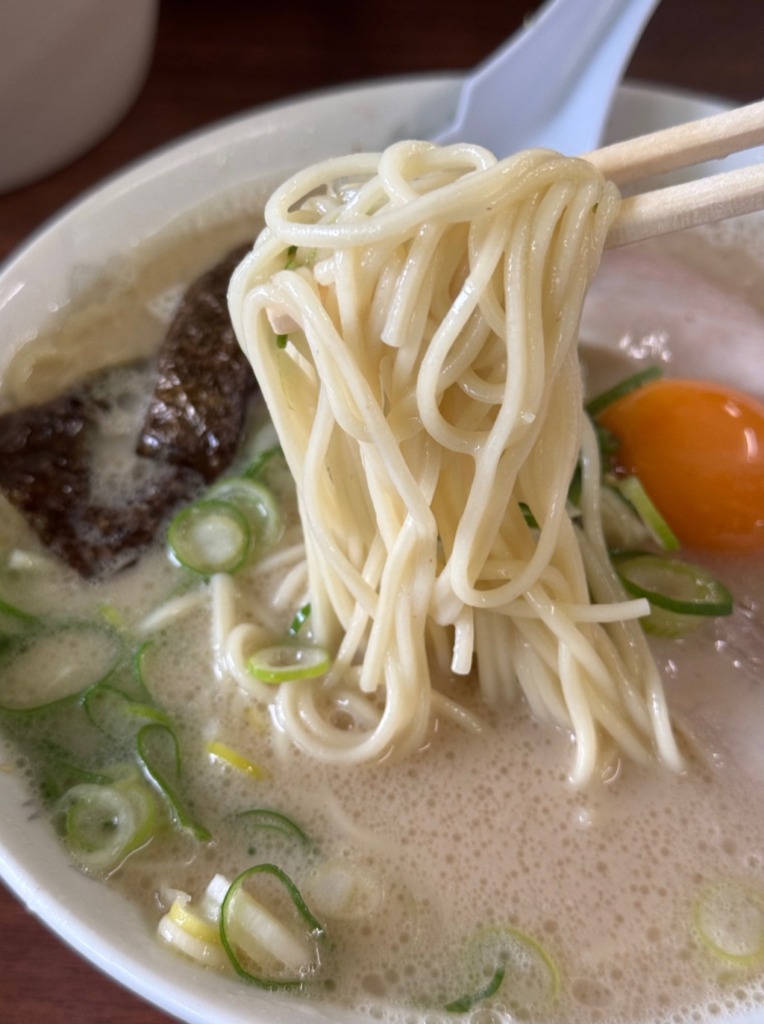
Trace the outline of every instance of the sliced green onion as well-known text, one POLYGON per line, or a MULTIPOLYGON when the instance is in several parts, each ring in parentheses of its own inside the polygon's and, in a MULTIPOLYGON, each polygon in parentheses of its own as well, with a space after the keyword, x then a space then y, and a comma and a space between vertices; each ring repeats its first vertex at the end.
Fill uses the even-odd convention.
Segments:
POLYGON ((617 481, 616 485, 618 490, 633 507, 661 548, 668 551, 679 549, 681 545, 678 539, 648 495, 638 477, 632 475, 617 481))
POLYGON ((181 758, 179 745, 173 730, 164 724, 150 723, 142 727, 138 733, 136 743, 138 755, 148 775, 162 793, 169 805, 178 824, 200 841, 205 842, 212 838, 211 833, 193 817, 178 789, 181 772, 181 758))
POLYGON ((520 502, 519 505, 520 510, 527 525, 532 529, 539 529, 539 524, 526 502, 520 502))
POLYGON ((662 377, 663 371, 659 365, 653 365, 624 379, 612 387, 591 399, 586 403, 585 407, 590 416, 596 416, 614 402, 649 382, 662 377))
POLYGON ((291 636, 296 636, 310 616, 311 612, 311 607, 310 603, 306 603, 296 612, 288 631, 291 636))
POLYGON ((244 476, 256 480, 260 479, 269 463, 275 457, 283 454, 281 446, 277 444, 258 452, 244 472, 244 476))
POLYGON ((115 788, 124 793, 131 799, 137 816, 137 826, 134 837, 134 850, 143 845, 156 834, 162 821, 162 816, 159 809, 154 791, 133 768, 127 776, 115 783, 115 788))
POLYGON ((249 895, 244 888, 244 882, 258 874, 271 875, 283 886, 301 921, 308 931, 308 937, 314 941, 324 936, 324 928, 309 909, 291 878, 276 865, 265 863, 247 869, 234 879, 222 900, 220 912, 220 934, 223 945, 236 972, 239 976, 263 989, 274 990, 294 989, 302 986, 306 979, 303 975, 310 968, 304 954, 305 948, 283 925, 249 895), (244 966, 237 950, 250 945, 250 939, 253 945, 247 952, 250 957, 262 950, 272 958, 303 972, 297 977, 269 977, 253 973, 244 966))
POLYGON ((210 740, 206 745, 206 751, 211 758, 235 769, 241 773, 257 780, 262 780, 268 777, 268 772, 255 762, 220 740, 210 740))
POLYGON ((446 1005, 445 1010, 449 1012, 457 1012, 462 1013, 467 1011, 480 1002, 494 995, 502 985, 506 972, 505 967, 498 967, 488 984, 481 990, 476 993, 463 996, 446 1005))
POLYGON ((730 881, 708 887, 700 894, 693 907, 693 920, 699 937, 704 946, 720 959, 736 966, 744 967, 756 965, 764 961, 764 893, 746 885, 730 881))
POLYGON ((275 337, 277 348, 282 349, 286 348, 288 340, 288 334, 276 334, 275 337))
POLYGON ((246 518, 250 528, 253 550, 249 551, 258 555, 271 546, 278 537, 281 529, 281 519, 277 503, 271 491, 262 483, 248 476, 226 477, 208 490, 209 499, 223 501, 234 505, 246 518))
POLYGON ((59 803, 57 810, 63 817, 64 836, 71 853, 82 867, 96 872, 109 872, 119 866, 129 854, 144 844, 156 831, 157 816, 155 799, 145 785, 134 782, 120 785, 79 784, 68 790, 59 803))
POLYGON ((189 908, 187 900, 176 898, 173 903, 168 914, 174 922, 196 937, 210 943, 220 944, 219 929, 216 923, 208 920, 189 908))
POLYGON ((279 684, 287 681, 317 677, 324 674, 330 666, 330 656, 324 648, 316 646, 301 646, 285 644, 261 649, 248 659, 247 668, 252 676, 262 682, 270 684, 279 684))
POLYGON ((456 1006, 468 1009, 478 1001, 493 995, 504 985, 505 999, 512 1009, 523 1014, 547 1005, 558 995, 560 980, 557 965, 549 953, 535 938, 513 927, 492 926, 479 930, 469 942, 465 950, 466 967, 465 990, 469 993, 448 1004, 448 1008, 456 1006))
POLYGON ((151 701, 151 689, 148 683, 151 672, 151 658, 156 655, 157 645, 156 641, 148 640, 141 644, 135 652, 133 659, 133 668, 140 692, 140 699, 151 701))
POLYGON ((228 960, 223 949, 217 924, 211 922, 189 907, 190 897, 184 893, 176 896, 168 912, 161 918, 157 929, 159 937, 169 945, 206 966, 220 968, 227 966, 228 960))
POLYGON ((102 619, 111 627, 118 631, 125 629, 126 623, 123 615, 117 607, 109 603, 104 603, 99 607, 98 612, 102 619))
POLYGON ((232 573, 243 565, 248 555, 250 543, 250 528, 246 517, 241 510, 227 501, 209 499, 197 502, 184 508, 172 519, 168 531, 168 544, 171 554, 179 565, 206 576, 219 572, 232 573))
POLYGON ((83 706, 90 721, 100 730, 113 738, 117 738, 135 730, 138 724, 148 721, 159 722, 169 726, 171 721, 166 713, 152 704, 137 700, 117 687, 107 682, 97 684, 86 691, 83 697, 83 706))
POLYGON ((60 800, 68 790, 82 783, 88 783, 100 785, 111 785, 114 778, 105 772, 88 770, 73 762, 69 751, 56 749, 45 743, 42 748, 43 771, 39 784, 40 795, 47 804, 53 804, 60 800))
POLYGON ((119 635, 103 623, 77 622, 51 624, 49 628, 16 637, 3 654, 0 684, 0 709, 10 712, 37 711, 78 697, 80 693, 109 677, 122 659, 123 647, 119 635))
POLYGON ((122 720, 125 706, 130 698, 119 688, 108 683, 97 683, 89 687, 82 695, 82 706, 91 723, 102 732, 114 737, 123 731, 113 724, 122 720))
POLYGON ((612 549, 636 550, 649 546, 651 535, 642 518, 637 513, 631 503, 625 499, 618 489, 603 482, 600 492, 600 504, 602 527, 607 544, 612 549))
POLYGON ((245 820, 254 827, 278 833, 291 840, 295 840, 307 848, 312 848, 313 844, 309 836, 290 818, 279 812, 263 808, 254 808, 239 812, 236 817, 245 820))
POLYGON ((28 612, 0 598, 0 614, 18 622, 28 625, 33 625, 39 623, 39 617, 28 612))
POLYGON ((724 616, 732 613, 733 601, 730 591, 704 569, 675 559, 646 554, 638 554, 631 557, 615 557, 614 566, 626 590, 633 596, 647 598, 652 606, 684 616, 724 616))

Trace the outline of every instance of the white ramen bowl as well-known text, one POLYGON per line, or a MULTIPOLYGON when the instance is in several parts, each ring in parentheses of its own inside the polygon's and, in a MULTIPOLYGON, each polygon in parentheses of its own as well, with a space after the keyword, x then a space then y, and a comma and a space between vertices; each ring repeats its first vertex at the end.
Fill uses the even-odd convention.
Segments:
MULTIPOLYGON (((0 372, 17 349, 88 280, 110 263, 213 197, 244 189, 259 195, 294 168, 324 157, 360 149, 378 149, 398 137, 426 137, 443 124, 452 111, 460 81, 456 76, 426 76, 325 93, 237 118, 173 145, 106 182, 50 222, 0 272, 0 372)), ((153 941, 143 916, 119 894, 75 871, 45 818, 32 813, 23 779, 0 771, 0 875, 26 905, 72 947, 122 985, 188 1024, 340 1024, 357 1020, 350 1012, 302 1005, 289 996, 265 994, 238 981, 203 971, 153 941)), ((630 84, 618 92, 608 132, 612 140, 717 112, 715 101, 630 84)), ((728 1024, 755 1024, 750 1015, 728 1024)), ((9 757, 0 738, 0 763, 9 757)))

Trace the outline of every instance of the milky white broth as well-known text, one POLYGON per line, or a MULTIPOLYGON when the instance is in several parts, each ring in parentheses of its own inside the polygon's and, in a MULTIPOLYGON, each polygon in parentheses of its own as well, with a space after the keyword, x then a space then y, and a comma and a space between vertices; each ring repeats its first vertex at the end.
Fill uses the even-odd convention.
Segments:
MULTIPOLYGON (((218 678, 211 667, 209 605, 206 600, 165 635, 151 678, 156 699, 180 723, 190 799, 217 841, 204 847, 178 832, 156 839, 107 881, 141 903, 148 937, 155 934, 165 887, 184 889, 197 899, 216 870, 232 877, 256 861, 275 860, 290 874, 308 899, 325 862, 352 864, 373 883, 361 902, 373 914, 328 923, 321 970, 335 983, 330 996, 313 993, 383 1021, 432 1024, 454 1018, 440 1008, 463 993, 464 946, 474 932, 488 925, 511 925, 536 938, 560 968, 560 998, 512 1011, 541 1021, 689 1021, 716 1018, 764 1004, 764 969, 736 968, 712 955, 693 931, 692 908, 700 892, 717 881, 735 881, 764 892, 764 817, 760 787, 764 772, 761 605, 764 589, 761 559, 704 559, 735 593, 738 607, 730 619, 707 622, 692 638, 654 643, 689 768, 680 776, 611 759, 587 790, 574 790, 566 779, 573 752, 568 734, 533 721, 522 705, 496 710, 484 708, 470 680, 448 681, 447 690, 486 722, 480 736, 462 732, 452 723, 439 723, 426 750, 400 763, 343 767, 321 765, 271 740, 267 718, 231 680, 218 678), (230 825, 232 812, 254 806, 277 808, 295 819, 315 839, 319 853, 307 857, 280 839, 265 840, 230 825), (270 777, 258 782, 210 761, 203 746, 214 735, 259 763, 270 777)), ((702 235, 607 254, 587 303, 582 329, 587 372, 596 388, 631 371, 644 357, 662 360, 668 374, 712 377, 764 391, 749 370, 764 346, 764 314, 755 306, 757 266, 726 229, 710 239, 702 235)), ((140 354, 157 344, 180 286, 255 228, 239 224, 163 245, 132 263, 127 272, 73 303, 50 332, 30 343, 6 372, 2 396, 6 407, 50 396, 66 367, 69 382, 102 346, 104 324, 118 341, 105 359, 140 354)), ((179 575, 160 546, 109 583, 84 584, 60 568, 47 589, 4 582, 1 595, 42 613, 62 606, 85 616, 107 600, 132 626, 169 594, 179 575)), ((296 608, 268 609, 278 580, 241 581, 242 602, 264 608, 275 632, 285 632, 296 608)), ((34 546, 18 516, 5 509, 0 524, 1 547, 34 546)), ((465 1016, 474 1024, 497 1024, 511 1020, 502 989, 493 1010, 478 1007, 465 1016)), ((300 536, 294 508, 286 499, 284 546, 300 536)))

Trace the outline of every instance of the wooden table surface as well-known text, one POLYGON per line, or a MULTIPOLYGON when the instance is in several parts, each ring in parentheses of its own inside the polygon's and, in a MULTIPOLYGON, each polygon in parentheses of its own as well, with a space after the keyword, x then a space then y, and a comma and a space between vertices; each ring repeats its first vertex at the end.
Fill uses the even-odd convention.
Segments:
MULTIPOLYGON (((450 0, 383 0, 364 4, 347 0, 291 0, 283 4, 262 5, 246 0, 162 0, 154 56, 147 79, 132 109, 101 143, 75 162, 43 180, 0 197, 0 261, 61 206, 122 165, 183 134, 237 112, 298 93, 357 80, 422 71, 465 69, 475 65, 519 25, 533 0, 478 0, 472 4, 450 0)), ((111 982, 63 945, 0 886, 0 1023, 5 1024, 65 1024, 160 1024, 170 1019, 111 982)), ((749 102, 764 96, 764 4, 759 0, 663 0, 632 59, 630 77, 749 102)))

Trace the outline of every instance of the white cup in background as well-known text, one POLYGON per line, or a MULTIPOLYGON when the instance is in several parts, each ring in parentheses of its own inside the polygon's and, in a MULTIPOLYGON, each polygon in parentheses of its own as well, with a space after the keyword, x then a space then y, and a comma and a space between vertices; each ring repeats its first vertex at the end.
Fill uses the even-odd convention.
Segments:
POLYGON ((0 192, 26 184, 66 164, 101 138, 129 108, 144 80, 152 54, 159 0, 0 0, 0 192))

